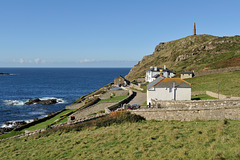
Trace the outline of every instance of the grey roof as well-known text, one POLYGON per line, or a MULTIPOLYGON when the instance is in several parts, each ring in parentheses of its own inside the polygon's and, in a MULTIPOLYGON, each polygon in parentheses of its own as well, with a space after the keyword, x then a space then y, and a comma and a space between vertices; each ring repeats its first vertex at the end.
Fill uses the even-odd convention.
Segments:
POLYGON ((150 89, 151 88, 157 83, 165 77, 160 77, 162 76, 158 77, 158 78, 147 85, 147 89, 150 89))
POLYGON ((161 75, 159 74, 157 74, 153 76, 153 78, 157 78, 161 75))
POLYGON ((191 84, 179 78, 163 78, 161 79, 157 79, 151 83, 147 85, 147 89, 149 89, 153 87, 153 86, 156 87, 163 88, 168 87, 170 88, 174 86, 178 88, 191 88, 191 84))

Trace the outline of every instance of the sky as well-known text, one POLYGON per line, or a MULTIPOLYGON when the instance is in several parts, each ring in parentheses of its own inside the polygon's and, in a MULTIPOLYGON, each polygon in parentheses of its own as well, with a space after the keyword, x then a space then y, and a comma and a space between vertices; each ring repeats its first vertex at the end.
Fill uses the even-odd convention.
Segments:
POLYGON ((0 67, 132 67, 146 55, 152 54, 156 46, 161 42, 165 42, 178 39, 191 35, 193 31, 193 23, 196 22, 197 34, 208 34, 218 36, 232 36, 240 34, 239 8, 240 4, 240 0, 167 0, 68 0, 0 0, 0 67))

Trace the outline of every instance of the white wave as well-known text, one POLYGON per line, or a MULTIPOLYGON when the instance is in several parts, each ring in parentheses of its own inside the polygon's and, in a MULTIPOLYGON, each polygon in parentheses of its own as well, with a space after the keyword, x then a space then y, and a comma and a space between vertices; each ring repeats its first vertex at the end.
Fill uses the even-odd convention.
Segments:
POLYGON ((15 122, 19 122, 26 121, 24 122, 29 123, 33 121, 33 119, 28 119, 30 120, 20 120, 10 121, 6 121, 11 123, 7 124, 2 124, 0 127, 1 128, 11 128, 15 126, 15 124, 14 126, 15 122))
POLYGON ((33 112, 29 112, 30 115, 44 115, 46 113, 44 112, 39 111, 35 111, 33 112))
POLYGON ((18 106, 24 105, 26 101, 20 100, 5 100, 3 101, 6 105, 11 106, 20 105, 18 106))

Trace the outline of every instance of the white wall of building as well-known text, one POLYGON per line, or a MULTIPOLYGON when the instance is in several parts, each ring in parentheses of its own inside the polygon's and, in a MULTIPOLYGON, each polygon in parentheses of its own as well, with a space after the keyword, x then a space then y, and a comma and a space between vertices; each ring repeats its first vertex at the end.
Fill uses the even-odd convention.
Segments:
POLYGON ((158 100, 191 100, 191 88, 152 88, 148 90, 147 91, 147 104, 151 103, 152 98, 153 99, 158 100))

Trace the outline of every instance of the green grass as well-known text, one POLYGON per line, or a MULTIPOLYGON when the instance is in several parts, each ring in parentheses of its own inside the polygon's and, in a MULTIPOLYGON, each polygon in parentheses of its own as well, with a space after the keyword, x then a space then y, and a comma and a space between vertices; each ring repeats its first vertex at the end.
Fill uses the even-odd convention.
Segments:
POLYGON ((146 121, 131 123, 127 122, 125 123, 98 128, 93 127, 79 131, 75 130, 69 131, 58 131, 50 134, 42 135, 37 135, 33 137, 27 137, 19 139, 13 139, 6 141, 0 143, 0 156, 2 160, 13 159, 240 159, 240 155, 239 151, 240 145, 240 138, 239 134, 240 130, 240 120, 228 120, 226 125, 221 121, 192 121, 188 122, 176 121, 146 121))
POLYGON ((202 100, 213 99, 217 99, 215 98, 205 94, 203 94, 194 96, 192 94, 191 99, 194 100, 202 100))
POLYGON ((147 105, 147 101, 146 101, 141 105, 147 105))
POLYGON ((0 135, 0 139, 2 139, 11 137, 24 133, 23 131, 11 131, 11 132, 0 135))
POLYGON ((197 91, 210 91, 218 93, 218 87, 219 89, 219 93, 224 95, 240 97, 240 82, 239 84, 240 78, 240 71, 235 71, 233 72, 223 73, 196 77, 190 79, 186 79, 186 81, 190 82, 192 85, 192 92, 197 91))
POLYGON ((48 126, 52 124, 58 119, 60 119, 60 116, 64 115, 72 111, 75 111, 71 109, 68 109, 58 114, 52 118, 43 122, 30 127, 23 130, 23 131, 28 130, 32 131, 34 130, 46 128, 48 126))
POLYGON ((128 95, 124 95, 126 96, 120 96, 114 97, 107 99, 102 99, 97 103, 105 102, 118 101, 120 101, 128 97, 128 95))

